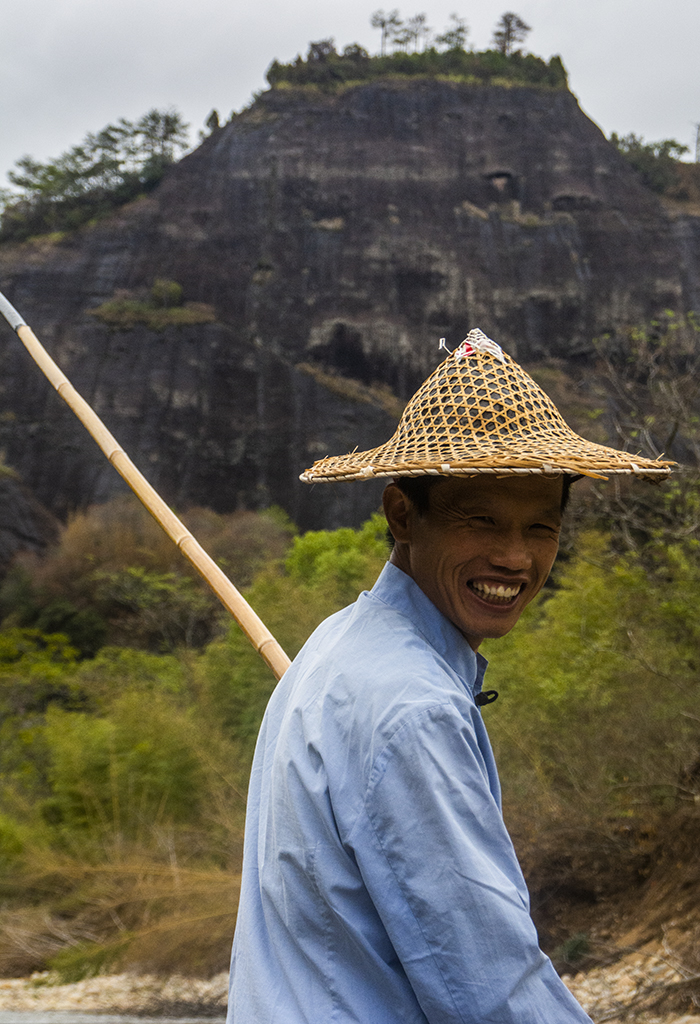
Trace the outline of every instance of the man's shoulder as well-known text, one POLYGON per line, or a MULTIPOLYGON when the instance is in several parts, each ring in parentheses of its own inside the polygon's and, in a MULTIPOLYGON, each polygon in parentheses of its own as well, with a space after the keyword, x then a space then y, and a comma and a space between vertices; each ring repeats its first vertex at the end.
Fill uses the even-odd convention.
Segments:
POLYGON ((438 655, 426 636, 421 623, 400 608, 383 600, 379 590, 361 593, 353 604, 325 620, 311 636, 302 653, 302 659, 323 660, 324 664, 351 671, 358 669, 363 672, 380 667, 386 672, 389 664, 405 664, 408 651, 433 661, 438 655))
POLYGON ((330 617, 317 629, 283 677, 273 695, 267 712, 264 743, 270 763, 287 767, 293 763, 299 773, 325 779, 348 812, 349 820, 358 813, 376 764, 399 734, 418 742, 427 723, 432 721, 451 722, 447 732, 463 726, 471 730, 478 715, 471 691, 472 678, 455 670, 463 667, 440 642, 436 629, 424 631, 423 617, 395 600, 382 600, 382 587, 362 594, 354 604, 330 617))
POLYGON ((286 700, 309 715, 321 715, 331 707, 334 718, 348 713, 356 723, 364 721, 376 728, 399 715, 403 716, 431 704, 472 700, 466 684, 442 652, 432 642, 420 619, 395 604, 382 600, 381 591, 362 593, 354 604, 327 619, 313 634, 289 671, 289 690, 286 700))

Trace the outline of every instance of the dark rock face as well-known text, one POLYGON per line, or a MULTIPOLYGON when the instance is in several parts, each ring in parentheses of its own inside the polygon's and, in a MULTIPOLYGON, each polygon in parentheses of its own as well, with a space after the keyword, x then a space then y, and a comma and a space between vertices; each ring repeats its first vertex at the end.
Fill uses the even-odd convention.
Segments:
MULTIPOLYGON (((280 503, 303 528, 357 523, 378 505, 380 484, 304 486, 297 474, 319 456, 380 444, 394 431, 396 413, 375 387, 380 383, 405 400, 438 362, 437 340, 444 335, 453 346, 478 325, 524 363, 552 357, 586 359, 594 337, 623 323, 640 323, 663 309, 699 308, 700 230, 696 218, 672 219, 567 92, 423 82, 376 82, 332 96, 287 90, 270 91, 176 166, 157 191, 99 225, 55 244, 32 244, 0 250, 0 286, 26 317, 84 397, 92 404, 148 478, 174 505, 205 504, 220 510, 280 503), (184 328, 113 330, 87 313, 122 289, 144 290, 159 276, 180 282, 187 300, 213 305, 217 323, 184 328)), ((105 498, 123 485, 6 331, 0 340, 0 445, 43 502, 57 512, 105 498)))
POLYGON ((41 554, 49 544, 57 540, 59 527, 57 521, 37 501, 33 494, 20 481, 9 475, 0 475, 0 573, 4 573, 16 554, 25 550, 41 554))

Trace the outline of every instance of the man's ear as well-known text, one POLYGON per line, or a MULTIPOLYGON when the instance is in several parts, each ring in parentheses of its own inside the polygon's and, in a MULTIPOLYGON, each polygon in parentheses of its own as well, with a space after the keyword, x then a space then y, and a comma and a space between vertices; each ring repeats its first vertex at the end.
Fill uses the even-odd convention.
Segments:
POLYGON ((407 543, 410 538, 410 521, 412 510, 411 502, 395 483, 389 483, 383 493, 383 507, 389 528, 397 544, 407 543))

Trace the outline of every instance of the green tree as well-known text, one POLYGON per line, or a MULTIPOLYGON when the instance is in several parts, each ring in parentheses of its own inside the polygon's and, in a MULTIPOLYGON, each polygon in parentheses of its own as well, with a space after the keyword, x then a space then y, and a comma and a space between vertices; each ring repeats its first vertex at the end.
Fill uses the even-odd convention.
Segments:
POLYGON ((437 36, 435 40, 438 45, 444 46, 446 50, 464 50, 469 30, 465 19, 459 17, 455 12, 450 15, 451 25, 441 34, 437 36))
POLYGON ((379 9, 371 15, 370 23, 373 28, 379 28, 381 31, 381 40, 380 53, 382 57, 386 54, 386 43, 402 25, 398 9, 385 13, 383 9, 379 9))
POLYGON ((219 114, 215 107, 213 108, 205 121, 205 127, 212 133, 221 127, 220 123, 219 114))
POLYGON ((328 38, 320 41, 310 43, 307 58, 308 63, 325 63, 332 57, 337 55, 334 38, 328 38))
POLYGON ((111 610, 112 618, 126 617, 125 631, 132 641, 154 651, 171 651, 180 646, 198 646, 210 638, 212 621, 220 610, 208 590, 202 588, 198 581, 173 573, 154 573, 139 567, 132 567, 119 571, 96 571, 94 575, 96 586, 95 596, 98 607, 111 610))
POLYGON ((175 109, 161 110, 153 108, 140 118, 135 127, 135 133, 141 140, 141 151, 151 159, 158 158, 166 163, 171 162, 175 159, 175 154, 187 148, 189 124, 185 123, 180 114, 175 109))
POLYGON ((508 12, 502 15, 494 31, 493 42, 497 50, 507 57, 514 52, 516 43, 523 42, 531 29, 518 15, 512 12, 508 12))
POLYGON ((405 53, 409 52, 410 45, 413 40, 414 35, 410 27, 404 24, 393 33, 393 42, 394 52, 400 52, 405 53))
POLYGON ((7 175, 15 190, 4 190, 1 197, 3 208, 0 223, 0 239, 22 239, 41 232, 72 229, 96 216, 100 216, 158 183, 166 168, 187 145, 187 126, 179 113, 173 110, 160 111, 153 109, 135 123, 123 118, 97 132, 89 132, 83 141, 55 159, 42 164, 28 155, 20 159, 7 175))
POLYGON ((407 27, 410 34, 410 40, 413 45, 413 51, 417 52, 422 49, 431 31, 427 24, 427 17, 425 13, 419 13, 409 18, 407 22, 407 27))
POLYGON ((640 175, 645 185, 656 192, 663 194, 677 182, 676 162, 688 151, 688 147, 679 143, 674 138, 652 143, 645 143, 643 138, 633 133, 621 137, 613 132, 610 137, 610 142, 628 161, 640 175))
POLYGON ((172 280, 161 278, 157 278, 154 282, 151 288, 151 298, 156 306, 167 308, 176 307, 182 305, 183 299, 183 290, 180 284, 172 280))
POLYGON ((368 61, 370 58, 368 51, 357 43, 347 45, 343 50, 342 55, 343 58, 356 63, 360 63, 368 61))

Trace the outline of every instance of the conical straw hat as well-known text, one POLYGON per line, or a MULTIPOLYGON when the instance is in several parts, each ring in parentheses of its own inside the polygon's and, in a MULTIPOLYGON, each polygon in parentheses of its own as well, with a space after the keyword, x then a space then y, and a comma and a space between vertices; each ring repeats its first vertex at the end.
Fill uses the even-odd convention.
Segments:
POLYGON ((478 329, 471 331, 463 343, 440 364, 409 401, 393 437, 384 444, 369 451, 321 459, 299 477, 308 483, 404 476, 493 474, 497 476, 564 473, 602 478, 609 474, 628 474, 655 479, 667 478, 674 463, 621 452, 583 439, 568 426, 550 399, 523 369, 478 329))

